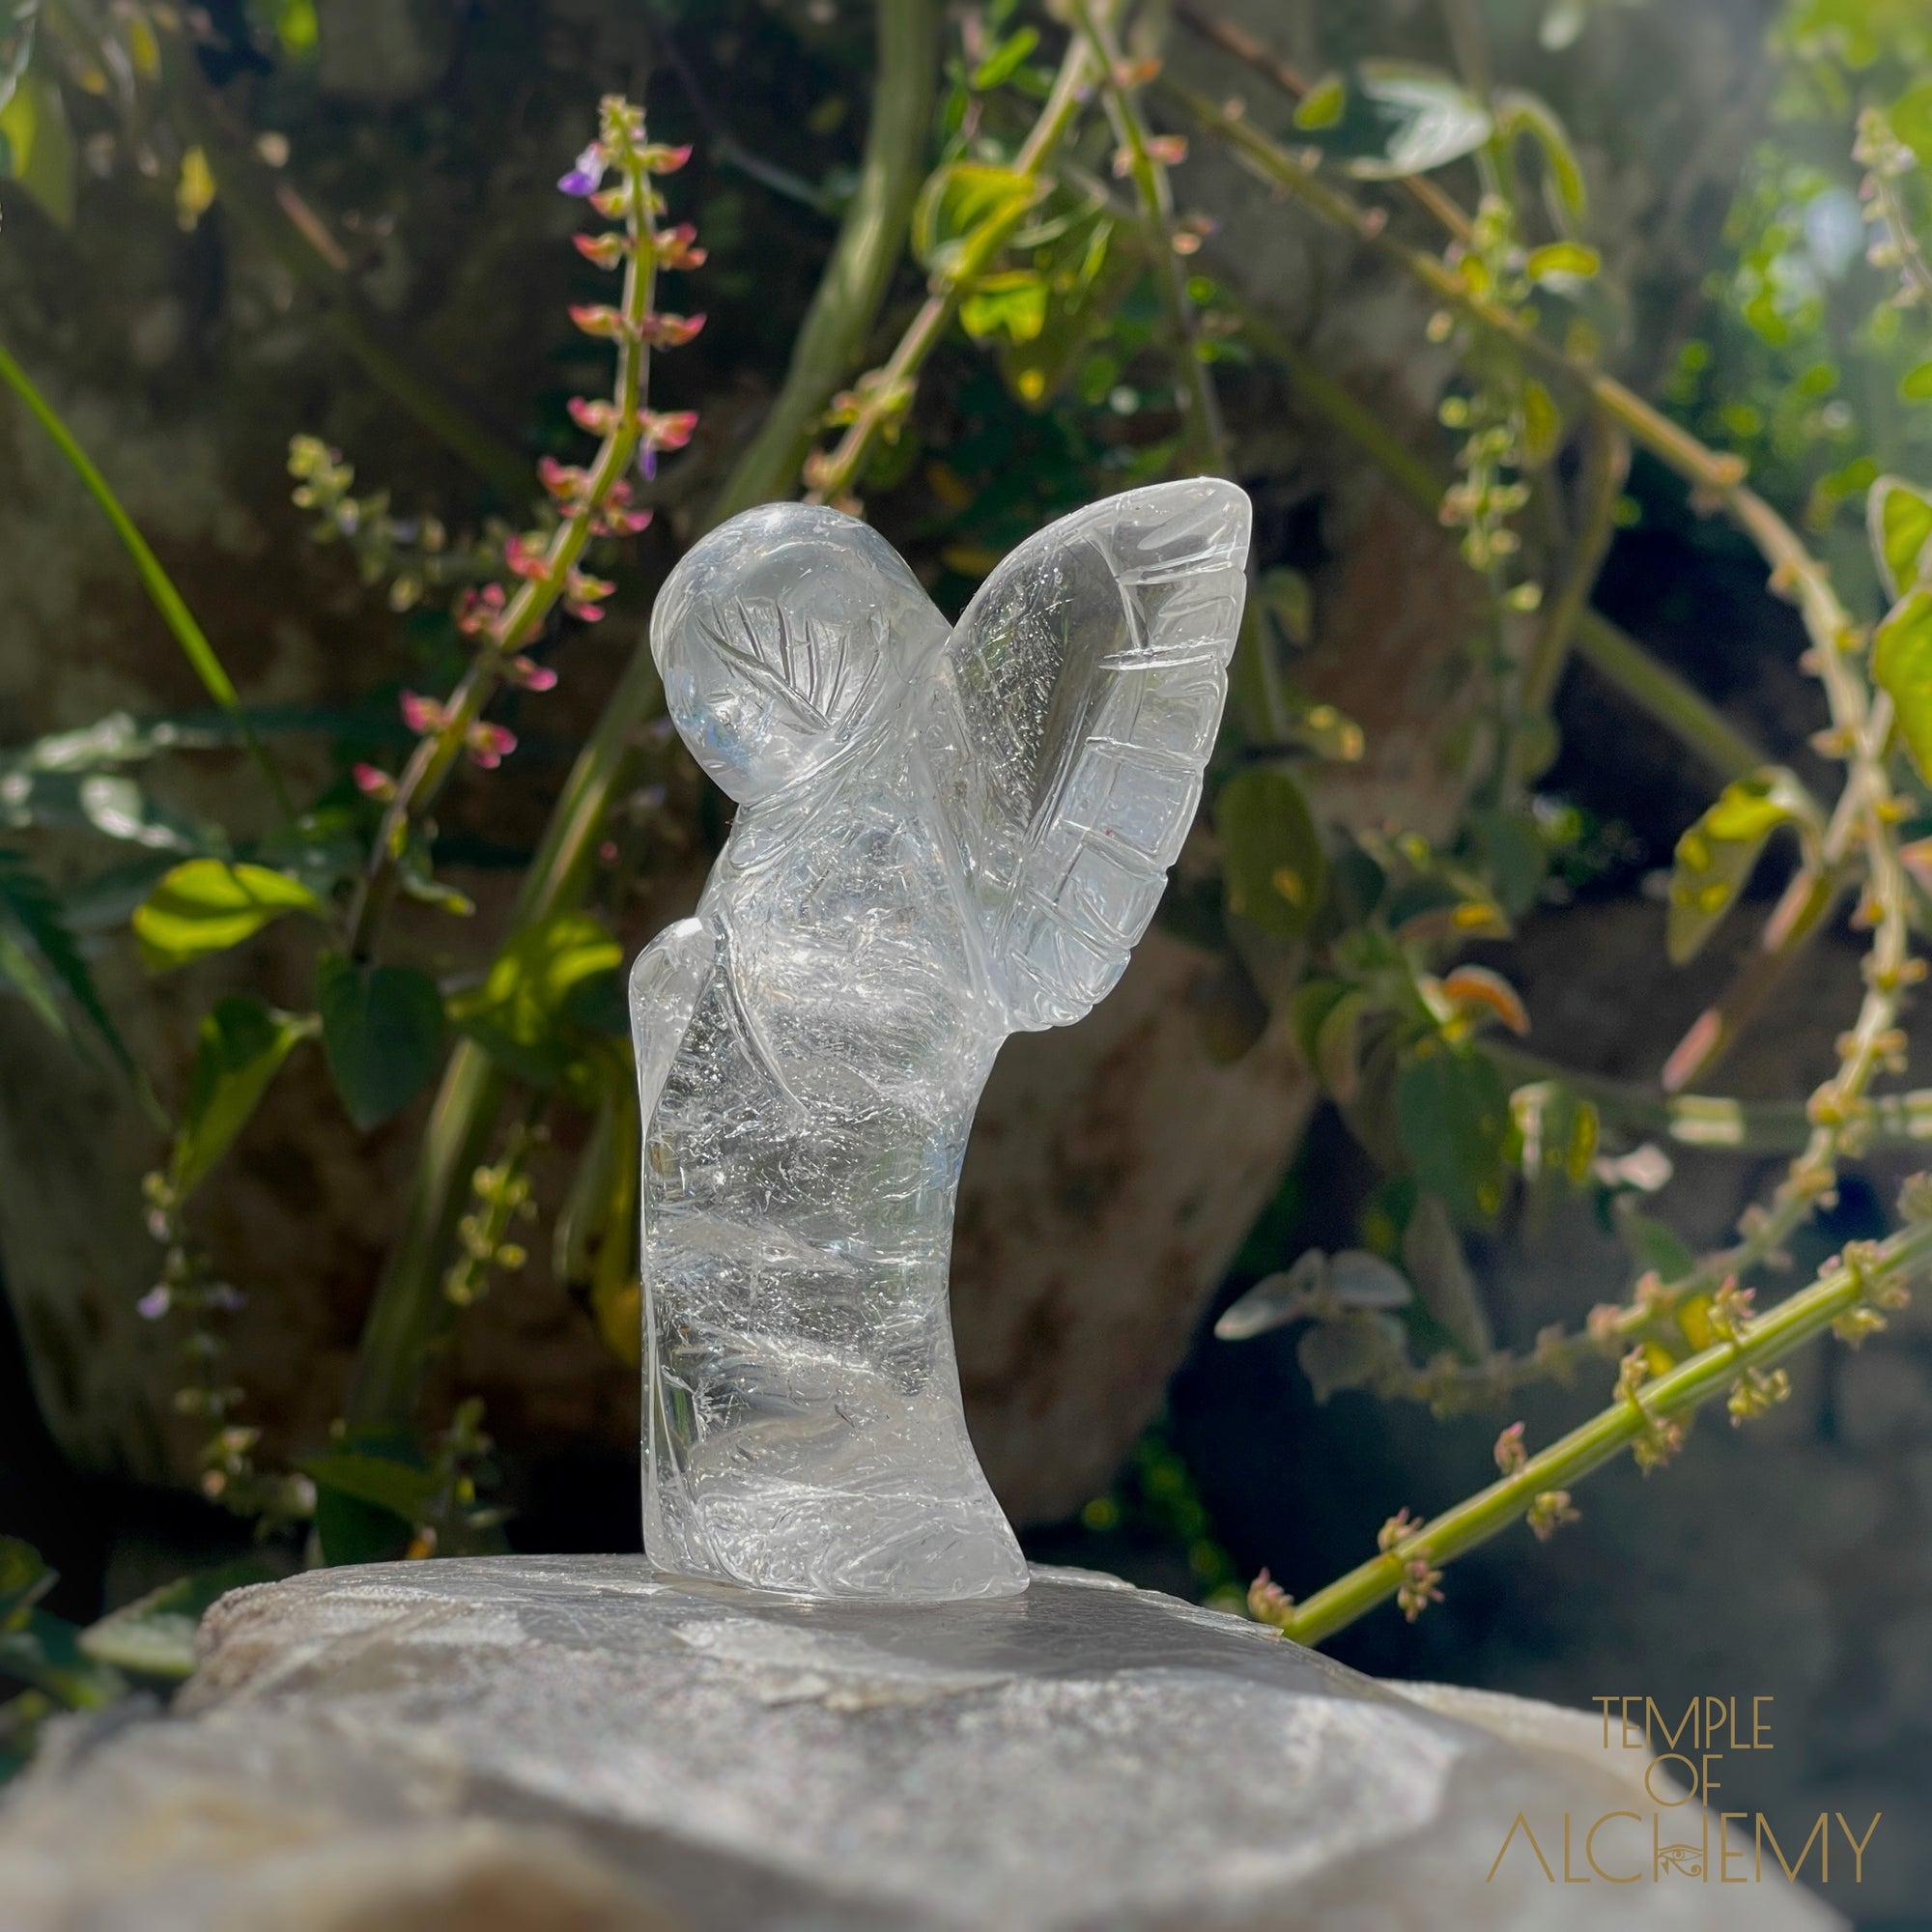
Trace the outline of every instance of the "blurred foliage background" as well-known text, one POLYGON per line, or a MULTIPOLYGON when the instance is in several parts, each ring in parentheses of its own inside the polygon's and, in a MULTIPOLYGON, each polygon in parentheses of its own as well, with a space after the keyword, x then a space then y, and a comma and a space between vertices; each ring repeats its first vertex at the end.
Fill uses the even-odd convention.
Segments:
MULTIPOLYGON (((238 1577, 372 1556, 635 1547, 637 1124, 615 989, 624 960, 694 900, 726 820, 661 717, 643 642, 653 588, 693 536, 745 503, 810 490, 875 520, 951 612, 1022 535, 1097 494, 1189 470, 1229 473, 1256 499, 1255 579, 1224 743, 1162 916, 1119 991, 1080 1029, 1014 1041, 989 1091, 963 1184, 953 1299, 975 1440, 1034 1553, 1253 1608, 1365 1667, 1555 1695, 1774 1691, 1787 1726, 1752 1804, 1866 1812, 1932 1776, 1932 1354, 1900 1292, 1927 1238, 1895 1201, 1932 1114, 1906 1075, 1932 743, 1932 14, 1917 0, 0 0, 0 1662, 14 1761, 50 1712, 178 1680, 198 1609, 238 1577), (1608 1415, 1604 1454, 1564 1445, 1608 1415)), ((1868 1909, 1902 1924, 1928 1878, 1899 1855, 1868 1909)))

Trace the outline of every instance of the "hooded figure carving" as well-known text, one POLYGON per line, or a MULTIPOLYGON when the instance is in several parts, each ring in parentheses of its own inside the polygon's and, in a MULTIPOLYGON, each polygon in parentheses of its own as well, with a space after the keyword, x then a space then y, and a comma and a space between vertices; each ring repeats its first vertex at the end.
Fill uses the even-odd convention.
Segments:
POLYGON ((740 810, 695 917, 666 929, 638 959, 630 986, 643 1120, 644 1540, 660 1569, 803 1595, 940 1601, 1022 1591, 1028 1572, 966 1435, 946 1293, 956 1185, 975 1105, 1005 1037, 1077 1020, 1114 985, 1153 911, 1197 803, 1242 609, 1250 507, 1236 486, 1199 479, 1134 491, 1063 519, 1011 553, 950 628, 894 550, 869 527, 830 509, 776 504, 732 519, 683 558, 657 602, 651 639, 676 728, 740 810))

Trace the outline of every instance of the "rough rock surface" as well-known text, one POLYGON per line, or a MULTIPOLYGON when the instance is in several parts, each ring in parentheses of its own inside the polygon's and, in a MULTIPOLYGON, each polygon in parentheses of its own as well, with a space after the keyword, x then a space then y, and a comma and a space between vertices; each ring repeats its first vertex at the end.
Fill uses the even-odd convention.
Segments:
MULTIPOLYGON (((68 1739, 0 1810, 0 1893, 16 1932, 200 1932, 693 1928, 1221 1927, 1397 1932, 1406 1927, 1819 1928, 1838 1921, 1782 1880, 1724 1889, 1664 1872, 1641 1890, 1548 1879, 1520 1844, 1489 1879, 1519 1811, 1558 1858, 1563 1820, 1632 1814, 1650 1848, 1641 1757, 1603 1750, 1599 1719, 1482 1693, 1378 1684, 1240 1621, 1082 1572, 1040 1572, 1020 1599, 939 1607, 809 1604, 662 1579, 634 1558, 489 1559, 320 1573, 230 1596, 205 1625, 203 1666, 174 1718, 68 1739)), ((1664 1812, 1663 1843, 1696 1836, 1695 1806, 1664 1812)))

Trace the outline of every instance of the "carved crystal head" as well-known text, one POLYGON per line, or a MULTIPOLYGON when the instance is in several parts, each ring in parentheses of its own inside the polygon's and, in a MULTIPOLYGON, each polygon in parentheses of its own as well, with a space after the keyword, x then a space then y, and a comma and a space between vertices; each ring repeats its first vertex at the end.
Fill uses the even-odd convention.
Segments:
POLYGON ((1196 810, 1242 609, 1250 505, 1231 483, 1200 479, 1133 491, 1065 518, 1013 551, 950 627, 890 547, 865 525, 831 510, 779 504, 733 519, 687 554, 661 592, 651 632, 673 720, 699 762, 742 807, 694 918, 668 927, 637 961, 631 994, 644 1134, 642 1168, 646 1549, 663 1570, 804 1595, 939 1602, 1022 1591, 1029 1573, 967 1437, 946 1293, 956 1186, 974 1108, 1005 1037, 1075 1021, 1114 985, 1150 920, 1196 810))
POLYGON ((652 641, 671 718, 702 767, 739 804, 754 803, 817 770, 839 745, 900 699, 918 662, 944 640, 947 627, 897 552, 870 527, 829 508, 779 503, 746 513, 697 545, 668 582, 653 617, 652 641))

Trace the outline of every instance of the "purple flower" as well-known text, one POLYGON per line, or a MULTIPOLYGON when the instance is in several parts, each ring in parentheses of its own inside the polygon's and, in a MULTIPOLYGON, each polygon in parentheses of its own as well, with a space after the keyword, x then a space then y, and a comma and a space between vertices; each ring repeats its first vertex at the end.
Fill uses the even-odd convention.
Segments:
POLYGON ((557 185, 561 193, 580 198, 587 198, 600 190, 609 165, 608 158, 602 145, 593 142, 579 156, 573 168, 560 179, 557 185))

